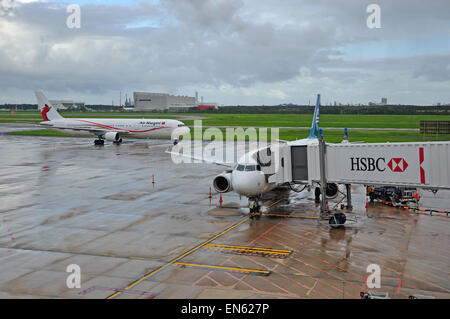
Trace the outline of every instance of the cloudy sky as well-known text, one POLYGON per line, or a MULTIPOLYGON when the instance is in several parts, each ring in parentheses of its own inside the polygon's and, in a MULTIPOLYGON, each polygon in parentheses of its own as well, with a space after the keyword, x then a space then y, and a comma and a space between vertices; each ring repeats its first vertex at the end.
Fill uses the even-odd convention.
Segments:
POLYGON ((450 1, 446 0, 338 0, 150 0, 146 1, 116 0, 45 1, 35 0, 0 0, 0 103, 35 103, 33 89, 43 90, 50 98, 83 100, 89 103, 118 104, 120 91, 130 94, 134 91, 164 92, 192 96, 196 90, 208 100, 226 105, 237 104, 245 105, 313 102, 315 94, 321 92, 324 102, 365 103, 387 97, 389 103, 420 104, 450 103, 450 1), (66 25, 68 4, 79 4, 81 8, 81 27, 70 29, 66 25), (367 28, 367 5, 377 3, 381 9, 381 28, 367 28))

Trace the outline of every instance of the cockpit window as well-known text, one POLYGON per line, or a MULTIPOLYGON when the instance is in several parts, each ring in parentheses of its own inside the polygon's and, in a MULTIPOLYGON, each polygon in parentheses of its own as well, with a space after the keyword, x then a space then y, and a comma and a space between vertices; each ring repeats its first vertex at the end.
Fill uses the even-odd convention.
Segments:
POLYGON ((178 124, 178 127, 183 127, 187 125, 184 124, 178 124))
POLYGON ((256 171, 256 165, 246 165, 245 170, 246 171, 256 171))
POLYGON ((245 166, 243 165, 238 165, 236 169, 238 171, 244 171, 245 166))

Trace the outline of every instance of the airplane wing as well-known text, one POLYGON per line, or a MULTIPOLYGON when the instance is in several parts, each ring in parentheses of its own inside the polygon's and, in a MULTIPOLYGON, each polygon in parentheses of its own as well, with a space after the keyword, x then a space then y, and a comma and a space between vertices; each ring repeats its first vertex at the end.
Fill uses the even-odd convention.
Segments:
POLYGON ((178 156, 191 159, 191 160, 204 162, 205 163, 218 165, 228 167, 230 168, 234 166, 236 164, 232 163, 227 163, 223 161, 216 160, 204 158, 199 157, 185 154, 174 152, 167 150, 165 152, 174 156, 178 156))

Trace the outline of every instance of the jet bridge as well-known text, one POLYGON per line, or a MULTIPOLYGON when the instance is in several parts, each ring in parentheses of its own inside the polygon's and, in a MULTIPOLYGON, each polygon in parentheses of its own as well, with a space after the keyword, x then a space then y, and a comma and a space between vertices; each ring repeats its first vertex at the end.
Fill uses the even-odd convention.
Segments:
MULTIPOLYGON (((450 189, 450 142, 421 142, 417 143, 372 143, 362 144, 342 143, 338 144, 324 143, 324 173, 327 183, 345 184, 390 185, 432 189, 450 189)), ((291 145, 287 143, 278 145, 278 151, 262 151, 266 157, 270 153, 270 161, 272 165, 266 165, 261 168, 267 174, 269 182, 282 183, 290 182, 308 184, 321 181, 321 160, 319 148, 319 142, 307 145, 291 145)))
POLYGON ((342 227, 346 221, 344 210, 340 211, 335 209, 330 211, 327 204, 327 199, 338 193, 337 184, 346 184, 346 206, 340 206, 348 212, 353 210, 350 184, 403 186, 435 190, 442 189, 450 189, 450 142, 402 143, 383 143, 353 144, 348 142, 337 144, 324 143, 323 138, 313 141, 308 141, 302 145, 298 143, 274 145, 256 152, 256 158, 269 183, 280 184, 286 183, 307 184, 311 185, 316 183, 320 184, 320 193, 328 196, 321 196, 321 219, 328 219, 331 227, 335 228, 342 227))

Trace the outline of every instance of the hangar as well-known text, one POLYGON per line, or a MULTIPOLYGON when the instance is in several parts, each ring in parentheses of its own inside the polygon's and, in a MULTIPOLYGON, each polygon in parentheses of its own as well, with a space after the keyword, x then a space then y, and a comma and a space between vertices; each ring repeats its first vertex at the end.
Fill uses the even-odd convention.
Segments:
POLYGON ((198 103, 196 97, 184 96, 179 96, 162 93, 133 92, 135 111, 150 110, 162 110, 170 108, 181 108, 196 107, 198 103))

